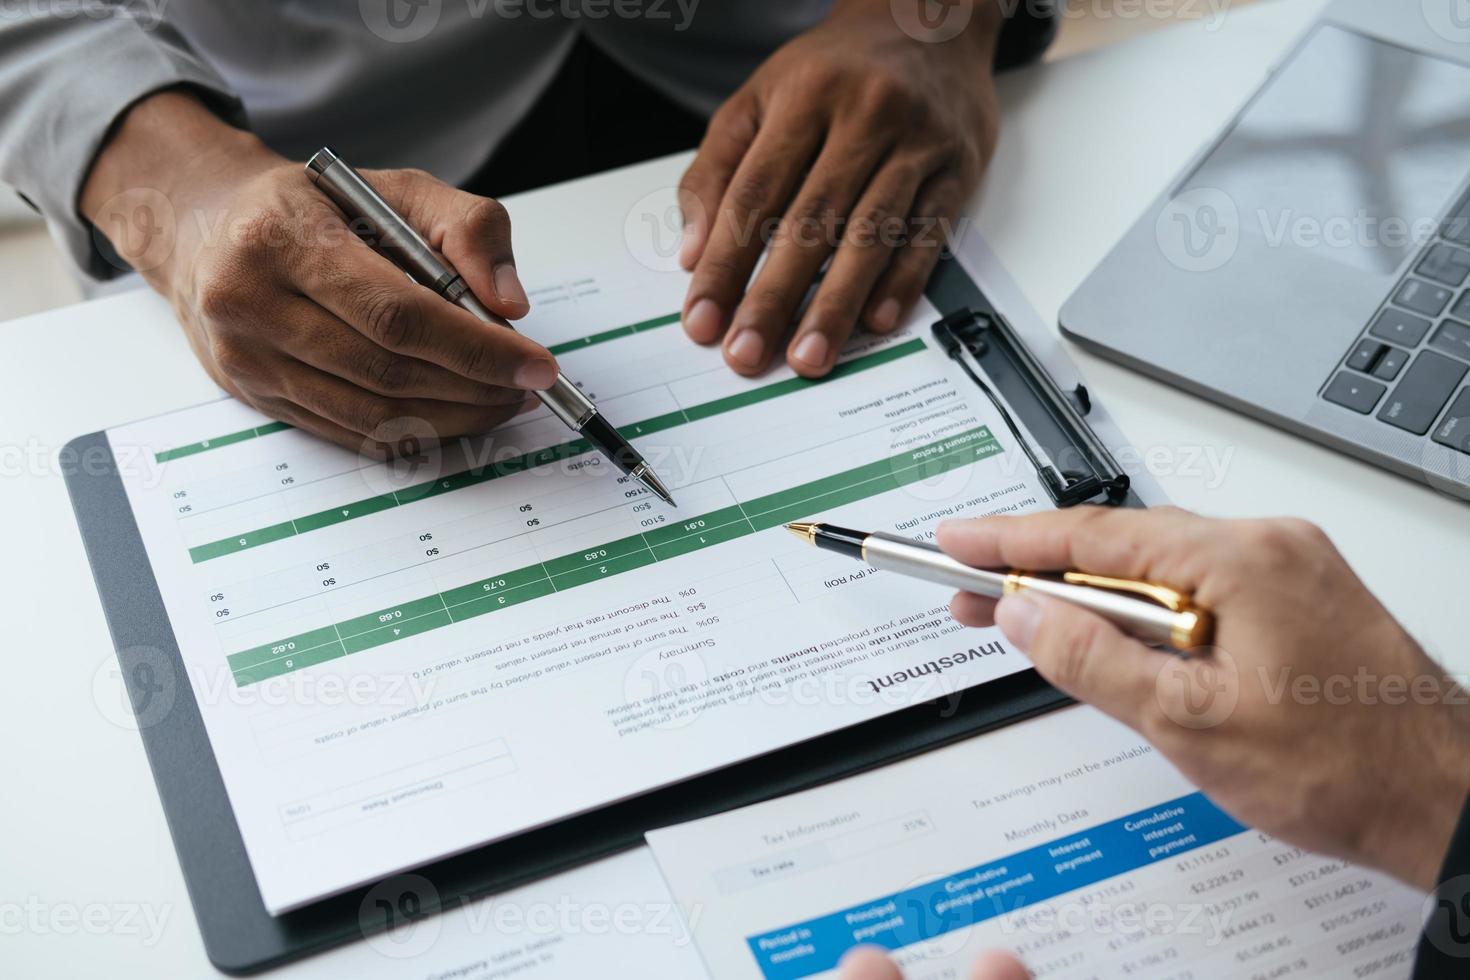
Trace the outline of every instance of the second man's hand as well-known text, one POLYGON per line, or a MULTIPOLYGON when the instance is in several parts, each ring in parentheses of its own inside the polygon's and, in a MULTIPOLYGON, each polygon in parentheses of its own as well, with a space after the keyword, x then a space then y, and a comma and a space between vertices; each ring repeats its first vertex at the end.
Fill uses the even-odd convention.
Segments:
POLYGON ((740 374, 759 374, 785 349, 785 359, 799 374, 815 377, 831 371, 842 345, 860 322, 878 332, 892 331, 920 295, 964 201, 977 184, 995 145, 999 118, 989 71, 1002 20, 999 3, 977 2, 963 31, 948 39, 916 37, 892 0, 839 0, 827 21, 778 50, 716 114, 679 190, 686 230, 680 261, 694 273, 683 311, 685 331, 698 343, 722 342, 727 363, 740 374), (832 263, 792 338, 786 336, 802 302, 829 257, 832 263), (769 242, 769 258, 753 282, 749 278, 769 242))
MULTIPOLYGON (((271 152, 253 136, 228 126, 189 95, 166 91, 138 103, 99 155, 82 193, 81 210, 158 292, 170 300, 200 363, 222 388, 263 412, 355 450, 386 455, 406 436, 421 436, 424 423, 440 438, 484 432, 536 402, 531 392, 552 386, 558 369, 546 349, 510 329, 488 325, 415 283, 351 232, 334 205, 309 182, 300 165, 271 152), (139 214, 146 218, 149 234, 138 235, 139 214)), ((378 190, 456 266, 477 296, 495 312, 512 320, 530 308, 515 270, 508 217, 501 206, 414 171, 380 171, 367 174, 378 190)))
POLYGON ((951 606, 955 619, 971 627, 997 622, 1046 679, 1064 692, 1111 715, 1143 735, 1193 783, 1243 824, 1307 849, 1378 868, 1426 891, 1432 888, 1470 788, 1470 706, 1457 680, 1436 664, 1371 594, 1320 530, 1297 520, 1222 521, 1163 507, 1146 511, 1078 508, 1057 512, 945 522, 937 541, 950 556, 973 566, 1079 571, 1164 584, 1190 593, 1216 616, 1215 647, 1187 658, 1145 647, 1081 608, 1020 592, 996 602, 961 592, 951 606))

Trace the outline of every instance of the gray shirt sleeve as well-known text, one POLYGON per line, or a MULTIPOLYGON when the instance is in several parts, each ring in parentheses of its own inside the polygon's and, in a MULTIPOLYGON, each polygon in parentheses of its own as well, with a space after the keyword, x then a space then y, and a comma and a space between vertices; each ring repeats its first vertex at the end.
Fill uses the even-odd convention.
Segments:
POLYGON ((98 279, 113 278, 127 267, 100 251, 91 226, 77 211, 78 196, 96 155, 114 122, 138 100, 163 88, 191 86, 225 118, 243 125, 242 103, 223 80, 169 25, 132 16, 133 4, 118 3, 51 13, 10 12, 0 18, 0 139, 0 179, 12 186, 45 216, 53 235, 81 270, 98 279))

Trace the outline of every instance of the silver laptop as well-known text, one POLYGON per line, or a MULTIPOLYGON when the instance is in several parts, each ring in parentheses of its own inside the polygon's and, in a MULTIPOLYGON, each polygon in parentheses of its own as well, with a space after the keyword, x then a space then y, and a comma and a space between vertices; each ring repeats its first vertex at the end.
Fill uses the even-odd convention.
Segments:
POLYGON ((1464 499, 1470 499, 1470 160, 1470 0, 1338 0, 1331 4, 1240 114, 1133 226, 1060 312, 1062 330, 1086 348, 1464 499))

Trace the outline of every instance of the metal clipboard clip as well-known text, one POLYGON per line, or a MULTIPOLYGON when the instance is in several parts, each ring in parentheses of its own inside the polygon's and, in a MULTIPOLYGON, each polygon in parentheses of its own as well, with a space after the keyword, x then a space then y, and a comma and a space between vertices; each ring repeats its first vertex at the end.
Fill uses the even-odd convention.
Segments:
POLYGON ((1089 503, 1122 504, 1128 496, 1130 480, 1084 418, 1091 412, 1091 399, 1085 387, 1079 384, 1071 393, 1063 392, 1001 314, 962 308, 933 324, 932 332, 943 349, 987 396, 1035 469, 1057 508, 1089 503))

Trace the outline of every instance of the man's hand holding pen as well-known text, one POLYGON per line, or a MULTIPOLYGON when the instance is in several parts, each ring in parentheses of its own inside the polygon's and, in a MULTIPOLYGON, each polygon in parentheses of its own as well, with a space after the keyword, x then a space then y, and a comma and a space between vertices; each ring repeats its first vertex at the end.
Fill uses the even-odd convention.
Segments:
MULTIPOLYGON (((1052 685, 1136 729, 1209 797, 1243 823, 1292 844, 1382 870, 1423 890, 1432 890, 1470 786, 1470 711, 1465 693, 1375 599, 1318 527, 1296 520, 1215 521, 1169 507, 1144 511, 1082 508, 1023 516, 950 521, 940 526, 937 540, 944 551, 967 566, 1074 570, 1170 585, 1215 612, 1216 640, 1209 652, 1187 658, 1140 644, 1104 620, 1071 604, 1023 593, 995 600, 964 592, 953 597, 954 618, 971 627, 997 624, 1052 685)), ((899 973, 873 950, 857 951, 844 965, 843 980, 889 980, 899 973)), ((1019 963, 1002 952, 976 964, 972 980, 1003 980, 1026 975, 1019 963)))
MULTIPOLYGON (((257 409, 355 450, 393 443, 402 419, 423 419, 443 437, 487 431, 535 402, 531 392, 551 387, 557 377, 556 361, 541 345, 511 330, 490 326, 418 286, 353 234, 336 209, 302 174, 301 166, 274 153, 254 136, 226 125, 190 95, 165 91, 135 106, 99 156, 80 202, 83 213, 172 305, 195 353, 216 384, 257 409), (134 216, 128 188, 137 186, 140 173, 168 202, 173 220, 157 232, 168 241, 132 234, 134 216)), ((418 171, 375 171, 374 184, 457 267, 481 301, 507 320, 523 317, 530 307, 516 271, 508 215, 495 201, 465 193, 418 171)))

